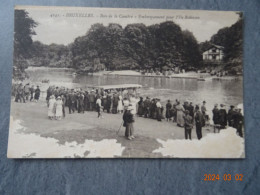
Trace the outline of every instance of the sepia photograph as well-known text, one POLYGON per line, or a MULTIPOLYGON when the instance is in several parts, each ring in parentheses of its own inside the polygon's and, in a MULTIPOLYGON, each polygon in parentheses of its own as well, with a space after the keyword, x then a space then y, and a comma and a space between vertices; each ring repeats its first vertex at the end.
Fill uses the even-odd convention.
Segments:
POLYGON ((245 152, 243 100, 243 12, 233 11, 142 9, 69 7, 16 6, 14 12, 13 67, 8 147, 7 158, 169 158, 238 159, 245 158, 245 152))

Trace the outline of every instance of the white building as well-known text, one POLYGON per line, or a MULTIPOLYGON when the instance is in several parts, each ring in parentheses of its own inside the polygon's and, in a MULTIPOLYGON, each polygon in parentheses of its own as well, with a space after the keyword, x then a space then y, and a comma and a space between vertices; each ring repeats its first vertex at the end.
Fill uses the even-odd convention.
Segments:
POLYGON ((214 45, 212 44, 210 48, 209 46, 209 49, 203 52, 203 60, 217 61, 221 61, 223 59, 224 55, 223 51, 224 49, 224 47, 216 45, 214 45))

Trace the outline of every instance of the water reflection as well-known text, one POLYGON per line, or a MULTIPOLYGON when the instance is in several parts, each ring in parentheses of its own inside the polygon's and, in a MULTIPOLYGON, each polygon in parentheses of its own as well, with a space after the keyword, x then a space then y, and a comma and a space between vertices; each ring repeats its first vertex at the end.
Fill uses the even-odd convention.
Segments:
POLYGON ((56 69, 49 69, 43 68, 37 69, 34 68, 27 70, 32 82, 39 82, 44 79, 49 79, 51 84, 58 84, 63 86, 76 87, 80 87, 84 88, 90 85, 129 84, 140 84, 144 86, 140 91, 141 96, 159 97, 164 105, 168 99, 174 101, 176 99, 193 101, 195 105, 206 99, 208 110, 212 110, 215 103, 223 103, 227 105, 235 104, 236 105, 243 102, 243 93, 242 86, 243 84, 241 80, 237 81, 233 80, 219 81, 220 80, 199 81, 192 79, 170 78, 137 77, 135 76, 116 76, 118 75, 100 76, 72 75, 72 70, 56 69))

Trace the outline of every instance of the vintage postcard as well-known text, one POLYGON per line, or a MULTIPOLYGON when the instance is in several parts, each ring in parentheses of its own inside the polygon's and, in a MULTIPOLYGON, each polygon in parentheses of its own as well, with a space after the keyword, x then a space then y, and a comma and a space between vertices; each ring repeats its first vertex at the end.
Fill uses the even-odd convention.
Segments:
POLYGON ((13 72, 8 153, 8 158, 245 158, 244 139, 243 96, 243 67, 242 63, 243 39, 243 13, 232 11, 174 10, 67 7, 48 7, 16 6, 14 12, 14 39, 13 72))

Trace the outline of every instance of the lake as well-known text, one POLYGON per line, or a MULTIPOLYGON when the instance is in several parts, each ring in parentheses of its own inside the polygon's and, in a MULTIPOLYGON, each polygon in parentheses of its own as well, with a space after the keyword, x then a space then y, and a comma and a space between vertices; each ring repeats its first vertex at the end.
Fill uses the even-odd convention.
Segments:
POLYGON ((174 78, 143 77, 137 76, 128 76, 108 75, 100 76, 78 75, 73 75, 73 69, 45 68, 30 67, 30 68, 26 70, 30 78, 31 83, 40 83, 41 87, 41 90, 45 90, 49 86, 46 84, 40 82, 44 79, 50 80, 49 85, 56 85, 70 87, 79 87, 84 88, 89 85, 100 85, 123 84, 139 84, 143 86, 143 88, 139 90, 141 96, 146 97, 146 96, 160 98, 163 106, 165 107, 166 102, 169 98, 173 103, 177 98, 183 103, 184 100, 192 101, 194 105, 199 103, 201 106, 203 99, 207 102, 206 106, 211 117, 211 111, 216 103, 220 104, 224 103, 229 109, 229 105, 237 105, 243 103, 243 83, 242 79, 238 80, 216 80, 198 81, 194 79, 174 78))

